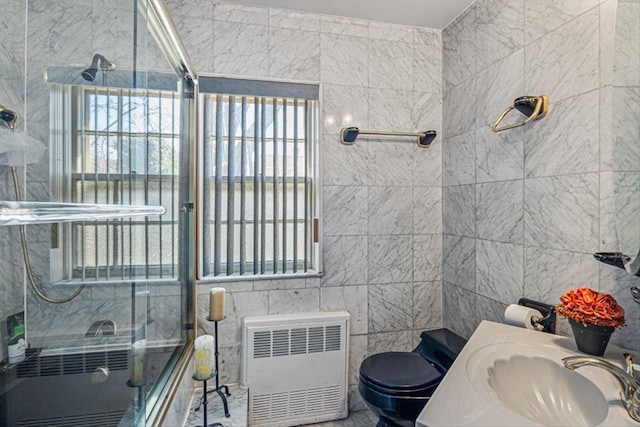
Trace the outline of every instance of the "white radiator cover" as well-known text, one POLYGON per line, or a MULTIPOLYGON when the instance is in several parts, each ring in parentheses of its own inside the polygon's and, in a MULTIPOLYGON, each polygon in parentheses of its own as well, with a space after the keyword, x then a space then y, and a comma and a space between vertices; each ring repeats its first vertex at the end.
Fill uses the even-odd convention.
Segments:
POLYGON ((249 389, 249 425, 263 427, 277 426, 282 427, 321 422, 344 418, 348 416, 347 394, 349 312, 327 312, 289 315, 278 315, 246 317, 243 321, 242 384, 249 389))

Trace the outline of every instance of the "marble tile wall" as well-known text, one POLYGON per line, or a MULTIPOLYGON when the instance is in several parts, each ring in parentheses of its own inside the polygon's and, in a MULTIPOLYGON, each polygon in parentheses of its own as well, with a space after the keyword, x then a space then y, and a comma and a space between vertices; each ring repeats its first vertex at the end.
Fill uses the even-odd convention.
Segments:
MULTIPOLYGON (((2 5, 4 11, 0 17, 0 27, 4 29, 6 40, 0 44, 0 105, 17 112, 19 119, 17 123, 18 130, 24 129, 25 102, 24 95, 25 74, 24 69, 25 46, 23 24, 25 20, 24 0, 5 0, 2 5)), ((6 351, 7 342, 6 337, 6 317, 17 312, 24 310, 24 300, 22 262, 22 258, 16 247, 6 243, 19 241, 19 234, 18 227, 0 227, 0 295, 0 360, 4 360, 7 356, 6 351)), ((0 165, 0 200, 15 200, 15 194, 11 170, 7 165, 0 165)), ((24 189, 24 168, 18 168, 20 182, 24 189)), ((3 126, 0 126, 0 139, 10 131, 3 126)))
MULTIPOLYGON (((4 0, 2 4, 3 11, 0 22, 7 40, 0 45, 0 104, 19 112, 18 131, 27 130, 28 135, 46 143, 49 138, 49 88, 45 80, 46 66, 88 66, 94 53, 100 53, 116 63, 119 70, 133 70, 133 3, 129 0, 109 2, 98 0, 87 1, 71 0, 4 0)), ((23 264, 17 227, 0 227, 0 331, 0 337, 4 337, 4 320, 6 316, 27 307, 27 329, 30 346, 40 348, 79 347, 96 345, 129 343, 132 326, 130 286, 88 286, 78 298, 64 306, 50 304, 38 299, 23 278, 23 264), (109 318, 117 323, 119 334, 115 337, 88 339, 83 336, 93 321, 109 318)), ((155 321, 147 327, 149 340, 172 342, 180 337, 177 320, 180 309, 178 285, 164 284, 151 287, 151 313, 155 321)), ((54 298, 63 298, 75 292, 75 286, 62 287, 49 284, 51 233, 51 226, 28 226, 27 231, 30 258, 36 280, 47 294, 54 298)), ((50 201, 48 152, 40 161, 19 169, 24 197, 29 200, 50 201)), ((148 67, 168 69, 168 65, 144 25, 139 25, 138 69, 148 67)), ((14 200, 15 196, 9 167, 0 165, 0 200, 14 200)), ((0 360, 4 359, 6 343, 0 344, 0 360)))
MULTIPOLYGON (((442 202, 442 140, 439 136, 429 150, 421 149, 408 140, 362 138, 353 146, 343 146, 339 140, 340 127, 349 126, 371 129, 409 131, 435 129, 440 135, 442 118, 441 31, 275 9, 216 2, 211 10, 208 2, 167 0, 168 5, 192 59, 200 72, 242 76, 319 82, 321 86, 321 151, 323 218, 323 250, 324 274, 322 278, 227 283, 227 319, 219 325, 224 382, 236 382, 240 380, 241 320, 244 316, 312 311, 348 310, 351 315, 351 358, 349 378, 352 408, 362 407, 356 388, 359 364, 368 354, 388 350, 408 350, 414 346, 420 331, 441 326, 442 202), (192 38, 189 34, 211 34, 213 38, 192 38)), ((198 286, 199 331, 211 333, 213 326, 205 321, 210 284, 202 283, 198 286)))
MULTIPOLYGON (((611 341, 633 349, 640 349, 640 310, 627 294, 628 285, 640 280, 594 260, 591 254, 598 251, 614 251, 618 248, 612 213, 611 151, 612 59, 617 0, 594 0, 572 1, 478 0, 443 31, 443 112, 444 116, 443 187, 443 324, 467 338, 482 319, 501 320, 505 305, 526 297, 554 304, 565 290, 585 285, 613 294, 626 309, 628 326, 614 333, 611 341), (488 126, 519 95, 550 95, 551 111, 547 117, 528 126, 495 134, 488 126)), ((560 322, 560 332, 570 333, 567 323, 560 322)), ((636 47, 620 48, 615 49, 633 52, 636 47)))
MULTIPOLYGON (((198 71, 249 77, 314 81, 322 83, 322 120, 323 278, 229 283, 228 319, 221 324, 223 376, 227 382, 239 381, 240 321, 246 315, 345 309, 352 313, 350 380, 353 406, 357 408, 356 373, 360 360, 376 351, 411 349, 420 331, 444 325, 467 337, 481 319, 499 319, 504 306, 522 296, 553 302, 565 289, 585 284, 614 293, 630 312, 630 327, 613 335, 616 342, 638 348, 639 312, 625 296, 626 288, 637 279, 593 261, 591 252, 617 249, 610 211, 610 143, 606 133, 613 77, 609 68, 617 0, 550 1, 479 0, 443 31, 204 0, 167 0, 169 8, 198 71), (517 95, 542 92, 550 94, 552 105, 549 117, 526 128, 493 134, 487 126, 517 95), (436 129, 440 134, 430 149, 424 151, 405 141, 360 138, 351 148, 339 144, 339 128, 350 125, 379 129, 404 130, 436 129)), ((92 54, 98 51, 125 67, 131 60, 127 3, 29 0, 29 33, 26 45, 19 27, 7 32, 18 38, 0 47, 0 103, 17 105, 29 122, 29 133, 44 140, 48 134, 48 96, 42 73, 47 65, 86 66, 92 54), (25 46, 29 71, 23 69, 25 46)), ((93 289, 75 303, 73 323, 89 325, 95 314, 131 316, 121 302, 128 289, 93 289)), ((21 308, 24 298, 21 259, 8 245, 1 245, 3 316, 21 308)), ((27 302, 34 307, 31 325, 40 345, 48 345, 47 331, 67 328, 70 319, 50 307, 44 307, 27 293, 27 302)), ((49 199, 49 164, 45 159, 23 171, 29 199, 49 199)), ((42 279, 47 280, 49 231, 43 227, 30 231, 31 250, 42 279)), ((156 328, 168 312, 177 312, 175 286, 155 290, 156 328)), ((200 332, 212 331, 206 317, 208 283, 198 286, 200 332)), ((167 68, 148 34, 145 64, 152 68, 167 68)), ((25 9, 23 0, 9 0, 14 11, 0 18, 10 30, 25 9)), ((0 166, 0 190, 3 198, 12 198, 8 168, 0 166)), ((0 241, 17 241, 17 231, 1 228, 0 241)), ((172 336, 168 325, 157 336, 172 336)))

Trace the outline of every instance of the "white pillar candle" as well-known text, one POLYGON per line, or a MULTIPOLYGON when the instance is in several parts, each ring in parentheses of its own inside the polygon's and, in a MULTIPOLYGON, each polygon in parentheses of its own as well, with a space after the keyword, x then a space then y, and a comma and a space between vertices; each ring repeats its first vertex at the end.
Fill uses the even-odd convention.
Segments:
POLYGON ((132 372, 130 382, 132 386, 137 387, 145 385, 146 381, 146 376, 147 354, 146 356, 147 342, 146 338, 134 342, 131 347, 132 353, 132 372))
POLYGON ((195 348, 194 358, 195 370, 195 378, 199 380, 205 380, 211 378, 214 374, 214 352, 215 350, 214 337, 210 335, 203 335, 196 338, 194 346, 195 348))
POLYGON ((210 299, 209 316, 209 320, 214 321, 218 321, 223 320, 224 316, 225 308, 225 289, 223 288, 216 287, 210 289, 210 299))

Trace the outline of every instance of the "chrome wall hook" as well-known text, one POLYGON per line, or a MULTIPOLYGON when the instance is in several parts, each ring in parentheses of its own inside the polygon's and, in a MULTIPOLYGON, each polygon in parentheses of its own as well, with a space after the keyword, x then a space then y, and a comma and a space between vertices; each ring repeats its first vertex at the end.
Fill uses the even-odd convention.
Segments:
POLYGON ((549 99, 548 95, 542 95, 538 96, 523 96, 515 99, 513 105, 507 108, 491 126, 492 131, 498 132, 525 125, 534 120, 538 120, 545 117, 548 113, 549 109, 549 99), (518 110, 527 117, 523 122, 497 127, 507 115, 514 109, 518 110))

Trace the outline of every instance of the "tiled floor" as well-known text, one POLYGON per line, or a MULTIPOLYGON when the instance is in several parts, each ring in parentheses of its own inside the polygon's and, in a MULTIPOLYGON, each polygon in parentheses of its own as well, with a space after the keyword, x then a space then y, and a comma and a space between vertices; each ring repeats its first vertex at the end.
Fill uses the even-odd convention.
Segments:
MULTIPOLYGON (((247 405, 248 399, 247 390, 235 385, 230 385, 229 390, 231 396, 227 397, 228 402, 229 412, 232 417, 228 418, 225 417, 222 403, 220 397, 214 392, 208 393, 208 401, 207 424, 219 423, 226 427, 247 427, 247 405)), ((202 388, 195 392, 191 405, 191 409, 185 426, 190 427, 203 425, 203 409, 202 405, 197 411, 202 395, 202 388)), ((211 391, 211 386, 207 388, 211 391)))
POLYGON ((375 427, 378 421, 377 417, 369 410, 364 410, 366 411, 352 412, 347 419, 317 424, 313 424, 312 427, 375 427))
MULTIPOLYGON (((207 424, 219 423, 226 427, 247 427, 247 407, 248 397, 247 390, 235 385, 228 387, 231 395, 228 399, 230 418, 224 416, 223 406, 220 399, 216 393, 208 393, 208 403, 207 424)), ((378 420, 370 410, 364 410, 366 411, 352 412, 347 419, 310 425, 314 427, 375 427, 378 420)), ((196 412, 196 409, 199 405, 203 390, 199 389, 195 393, 192 400, 191 407, 185 427, 202 426, 203 422, 203 409, 202 405, 196 412)))

